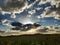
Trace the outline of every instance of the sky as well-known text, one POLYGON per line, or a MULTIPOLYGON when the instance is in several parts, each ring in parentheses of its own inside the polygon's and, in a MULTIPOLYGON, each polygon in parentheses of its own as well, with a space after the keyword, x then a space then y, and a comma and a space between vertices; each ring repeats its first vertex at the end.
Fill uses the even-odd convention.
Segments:
MULTIPOLYGON (((60 19, 56 19, 55 16, 44 17, 40 15, 43 14, 41 15, 45 15, 42 13, 46 12, 46 8, 48 7, 52 7, 50 8, 55 9, 54 5, 50 5, 52 4, 49 2, 47 2, 43 4, 38 4, 42 1, 40 0, 27 0, 26 4, 27 2, 28 4, 27 8, 25 8, 23 12, 19 13, 17 13, 15 14, 16 18, 11 18, 10 14, 11 16, 11 14, 6 13, 8 14, 4 14, 0 13, 0 30, 10 30, 10 27, 7 25, 3 25, 2 20, 8 20, 9 23, 14 22, 19 22, 23 24, 36 23, 38 23, 43 26, 54 26, 52 25, 56 26, 60 25, 60 19), (29 6, 31 7, 28 7, 29 6)), ((0 1, 0 7, 2 5, 3 1, 1 0, 0 1)), ((53 15, 52 13, 51 15, 53 15)), ((48 15, 49 15, 49 14, 48 13, 48 15)), ((57 15, 57 14, 56 13, 56 15, 57 15)))

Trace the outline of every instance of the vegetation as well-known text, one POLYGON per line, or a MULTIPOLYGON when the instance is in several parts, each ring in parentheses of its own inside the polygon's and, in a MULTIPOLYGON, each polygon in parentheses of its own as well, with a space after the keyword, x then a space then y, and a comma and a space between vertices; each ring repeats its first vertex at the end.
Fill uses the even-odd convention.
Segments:
POLYGON ((0 35, 0 45, 60 45, 60 34, 56 35, 58 34, 46 35, 42 35, 36 34, 34 35, 25 35, 17 36, 13 36, 1 37, 0 35))

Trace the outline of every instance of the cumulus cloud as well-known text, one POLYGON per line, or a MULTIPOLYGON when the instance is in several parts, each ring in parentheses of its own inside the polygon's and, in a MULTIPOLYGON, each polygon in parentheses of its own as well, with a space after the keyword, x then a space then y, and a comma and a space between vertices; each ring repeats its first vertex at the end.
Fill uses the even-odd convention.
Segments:
POLYGON ((44 4, 48 2, 48 0, 41 0, 38 5, 44 4))
POLYGON ((47 17, 54 17, 55 19, 59 19, 60 21, 60 0, 51 0, 53 1, 49 0, 41 0, 41 3, 38 4, 44 4, 48 2, 51 3, 51 6, 45 8, 45 11, 40 15, 42 18, 47 17), (53 7, 54 8, 51 7, 52 5, 53 7))
MULTIPOLYGON (((54 34, 60 32, 59 29, 60 31, 60 27, 58 25, 57 27, 53 26, 49 26, 45 27, 44 26, 40 27, 42 26, 36 28, 32 28, 25 31, 20 31, 20 28, 19 26, 15 27, 13 28, 17 28, 18 27, 19 29, 19 30, 15 30, 5 31, 5 33, 4 34, 0 34, 1 35, 5 35, 3 36, 10 35, 17 35, 30 34, 34 34, 38 33, 43 34, 54 34)), ((45 8, 46 11, 45 11, 39 16, 36 17, 39 18, 50 17, 54 17, 55 19, 59 19, 60 21, 60 3, 59 5, 60 1, 60 0, 51 0, 53 1, 49 0, 41 0, 38 5, 45 4, 48 2, 52 4, 50 5, 57 7, 53 9, 52 7, 51 9, 51 6, 45 8)), ((16 9, 17 11, 14 10, 11 16, 11 18, 16 18, 15 13, 20 13, 24 11, 26 9, 28 9, 32 7, 35 3, 39 1, 40 0, 35 0, 32 4, 28 5, 28 3, 24 3, 26 4, 24 8, 23 6, 23 8, 18 10, 19 9, 16 9)), ((38 7, 39 8, 35 8, 37 9, 35 10, 32 10, 28 12, 30 15, 29 17, 33 14, 37 12, 35 11, 38 10, 42 9, 38 7)), ((9 20, 4 19, 6 20, 2 20, 2 24, 6 25, 10 25, 11 24, 7 21, 9 20)), ((5 12, 0 8, 1 11, 0 12, 2 12, 2 14, 8 13, 11 14, 11 12, 5 12)), ((25 28, 27 28, 26 26, 25 28)), ((11 28, 12 28, 12 27, 11 26, 11 28)))
POLYGON ((36 10, 38 11, 42 8, 39 7, 37 7, 36 10))
POLYGON ((41 14, 41 16, 42 18, 47 17, 54 17, 56 19, 60 20, 60 12, 59 14, 60 10, 59 12, 60 9, 58 8, 54 9, 48 9, 41 14))
POLYGON ((5 19, 3 19, 2 21, 1 19, 2 25, 6 25, 10 27, 11 28, 15 27, 11 25, 9 20, 5 19))
POLYGON ((16 17, 15 13, 12 13, 11 16, 11 18, 16 18, 16 17))
POLYGON ((35 10, 28 11, 28 14, 32 14, 31 15, 37 12, 35 11, 37 10, 35 10))
POLYGON ((4 19, 2 20, 1 21, 3 25, 8 25, 9 23, 10 22, 6 19, 4 19))
MULTIPOLYGON (((39 26, 41 25, 34 23, 36 24, 31 25, 33 24, 29 24, 23 25, 24 29, 23 30, 19 29, 23 27, 20 27, 16 24, 14 25, 19 27, 18 31, 16 27, 14 30, 6 31, 0 31, 0 35, 3 36, 7 36, 14 35, 18 35, 31 34, 38 34, 36 33, 43 34, 59 34, 60 32, 60 26, 39 26)), ((12 28, 12 27, 11 26, 11 28, 12 28)))
MULTIPOLYGON (((15 4, 13 6, 12 5, 10 5, 10 7, 7 7, 7 6, 9 6, 7 3, 10 2, 10 4, 11 4, 11 1, 13 3, 14 1, 11 0, 5 0, 3 1, 4 2, 4 5, 3 6, 5 6, 5 7, 3 7, 0 5, 0 11, 4 15, 7 13, 7 14, 11 14, 11 18, 16 18, 16 16, 15 13, 22 13, 25 9, 28 9, 31 8, 36 2, 38 2, 39 0, 36 0, 34 2, 28 5, 28 3, 27 0, 15 0, 16 2, 21 2, 21 4, 19 3, 19 6, 23 8, 18 9, 19 8, 17 3, 17 6, 15 4), (15 7, 14 8, 10 8, 11 6, 13 7, 15 5, 15 7), (6 9, 3 8, 7 7, 6 9), (15 9, 15 7, 18 7, 15 9), (8 9, 9 11, 7 11, 8 9), (22 4, 22 3, 24 3, 22 4), (7 9, 7 8, 9 8, 7 9)), ((35 11, 32 12, 35 13, 35 11)), ((30 14, 31 14, 31 13, 30 14)))
POLYGON ((45 26, 41 26, 36 28, 31 28, 31 29, 26 31, 16 30, 4 31, 6 32, 1 31, 0 36, 7 36, 14 35, 18 35, 31 34, 38 34, 36 33, 43 34, 60 34, 60 27, 58 26, 49 26, 43 27, 45 26))
POLYGON ((32 33, 36 32, 34 33, 46 34, 59 34, 60 30, 60 26, 41 26, 39 27, 38 27, 34 29, 29 30, 26 32, 34 32, 32 33))
MULTIPOLYGON (((28 2, 26 0, 25 6, 20 9, 16 9, 16 10, 17 11, 13 10, 13 15, 12 13, 11 18, 16 18, 15 12, 16 13, 20 13, 24 11, 26 9, 27 9, 31 8, 34 4, 38 2, 40 0, 35 0, 34 2, 29 5, 28 6, 28 2)), ((51 0, 53 1, 49 0, 41 0, 39 3, 39 5, 44 4, 48 2, 52 4, 50 5, 55 5, 57 7, 55 8, 59 8, 60 6, 59 7, 60 3, 59 5, 60 1, 60 0, 51 0)), ((54 12, 58 13, 59 11, 58 12, 59 9, 56 9, 56 11, 52 11, 52 9, 49 9, 52 7, 48 7, 44 9, 47 10, 42 14, 40 15, 43 17, 47 17, 52 16, 52 15, 50 12, 53 12, 54 13, 54 12), (48 12, 51 14, 47 14, 48 12)), ((58 15, 57 17, 55 13, 54 15, 53 13, 53 18, 54 16, 56 20, 57 19, 60 19, 60 15, 59 17, 60 14, 57 14, 58 15)), ((29 14, 33 14, 37 11, 33 10, 28 12, 29 14)), ((11 10, 10 12, 8 12, 1 10, 2 14, 8 13, 11 14, 11 10)), ((36 8, 36 10, 40 10, 42 8, 37 7, 39 8, 36 8)), ((6 2, 4 3, 9 2, 8 0, 7 0, 3 2, 6 2)), ((9 1, 11 2, 11 0, 9 1)), ((30 1, 31 0, 29 0, 29 1, 30 1)), ((1 7, 1 9, 2 9, 2 8, 1 7)))
MULTIPOLYGON (((40 0, 35 0, 34 2, 29 5, 27 5, 27 9, 30 8, 40 0)), ((27 3, 28 3, 28 2, 27 1, 27 3)))
POLYGON ((60 2, 60 0, 51 0, 53 1, 49 0, 42 0, 38 3, 40 4, 38 5, 45 4, 48 2, 52 3, 51 4, 51 5, 55 5, 58 6, 60 2))
POLYGON ((38 19, 42 18, 40 17, 42 16, 37 16, 38 19))
POLYGON ((59 31, 60 33, 60 26, 48 26, 46 27, 50 29, 47 31, 54 31, 58 33, 59 31))

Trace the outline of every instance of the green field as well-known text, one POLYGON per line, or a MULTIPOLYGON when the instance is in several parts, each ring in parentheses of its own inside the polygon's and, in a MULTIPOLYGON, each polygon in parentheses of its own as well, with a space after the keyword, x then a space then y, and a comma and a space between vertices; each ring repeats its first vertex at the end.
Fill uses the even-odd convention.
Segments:
POLYGON ((44 35, 40 34, 42 35, 36 34, 34 35, 25 35, 17 36, 13 36, 1 37, 0 35, 0 45, 60 45, 60 34, 56 34, 48 35, 44 35))

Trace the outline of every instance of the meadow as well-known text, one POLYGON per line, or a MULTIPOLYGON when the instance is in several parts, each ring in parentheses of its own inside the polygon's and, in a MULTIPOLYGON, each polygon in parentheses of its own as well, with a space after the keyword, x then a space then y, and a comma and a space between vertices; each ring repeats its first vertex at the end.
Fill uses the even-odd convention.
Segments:
POLYGON ((48 35, 44 34, 36 34, 32 35, 26 35, 14 36, 8 36, 4 37, 0 36, 0 45, 60 45, 60 34, 46 34, 48 35))

